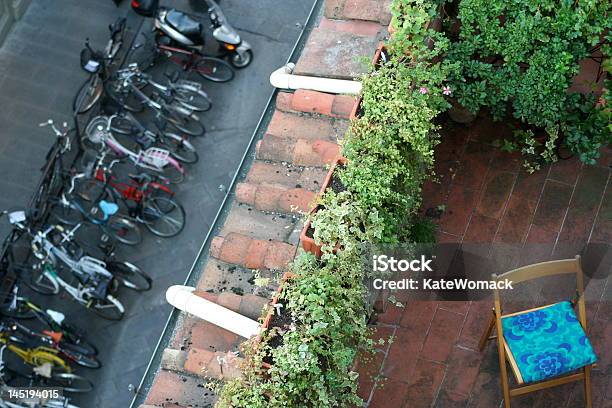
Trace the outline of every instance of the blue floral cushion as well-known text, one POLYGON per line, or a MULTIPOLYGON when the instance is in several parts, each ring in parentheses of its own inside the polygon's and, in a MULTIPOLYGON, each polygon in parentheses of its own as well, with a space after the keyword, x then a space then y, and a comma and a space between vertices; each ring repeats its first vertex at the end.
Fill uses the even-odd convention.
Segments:
POLYGON ((576 315, 570 302, 565 301, 541 309, 522 314, 502 318, 503 333, 508 346, 516 362, 524 383, 533 382, 543 380, 570 372, 596 362, 597 358, 589 341, 576 315))

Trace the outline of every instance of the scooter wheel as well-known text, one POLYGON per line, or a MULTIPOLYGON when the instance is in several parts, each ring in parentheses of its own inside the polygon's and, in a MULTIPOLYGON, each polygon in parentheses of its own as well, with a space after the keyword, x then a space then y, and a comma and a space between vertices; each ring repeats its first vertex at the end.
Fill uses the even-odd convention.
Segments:
POLYGON ((253 54, 252 50, 247 50, 241 55, 236 52, 230 56, 230 61, 231 65, 236 68, 241 69, 247 67, 251 63, 253 58, 253 54))

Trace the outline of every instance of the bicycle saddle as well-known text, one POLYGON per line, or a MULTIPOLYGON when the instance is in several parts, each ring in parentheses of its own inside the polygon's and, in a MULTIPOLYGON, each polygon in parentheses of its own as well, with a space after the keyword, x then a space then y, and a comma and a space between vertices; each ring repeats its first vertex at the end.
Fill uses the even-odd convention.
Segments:
POLYGON ((180 33, 184 35, 197 44, 203 43, 202 28, 202 24, 184 12, 174 9, 168 9, 166 16, 166 22, 180 33))
POLYGON ((111 216, 117 213, 119 209, 119 206, 115 203, 109 202, 104 200, 100 200, 99 207, 102 211, 104 215, 104 220, 106 220, 111 216))

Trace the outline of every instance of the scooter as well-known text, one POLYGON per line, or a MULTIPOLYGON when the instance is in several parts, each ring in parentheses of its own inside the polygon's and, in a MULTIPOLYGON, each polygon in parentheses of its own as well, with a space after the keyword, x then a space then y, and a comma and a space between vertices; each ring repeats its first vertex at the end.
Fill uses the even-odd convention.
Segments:
MULTIPOLYGON (((131 0, 131 6, 139 14, 146 17, 154 17, 154 31, 156 31, 156 41, 161 42, 165 45, 178 46, 192 52, 202 53, 205 40, 202 31, 202 23, 183 11, 172 8, 159 7, 158 0, 131 0)), ((232 66, 239 69, 248 66, 253 58, 253 52, 250 45, 242 39, 236 29, 230 25, 219 5, 213 0, 204 0, 208 7, 208 14, 213 32, 213 38, 219 42, 219 56, 227 56, 232 66)))

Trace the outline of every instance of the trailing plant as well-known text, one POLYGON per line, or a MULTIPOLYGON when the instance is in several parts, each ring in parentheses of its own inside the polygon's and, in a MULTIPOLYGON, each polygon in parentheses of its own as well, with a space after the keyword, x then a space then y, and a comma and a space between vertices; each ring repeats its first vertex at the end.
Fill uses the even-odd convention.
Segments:
POLYGON ((504 119, 509 110, 517 120, 546 129, 551 137, 566 136, 566 146, 586 162, 593 162, 601 145, 610 141, 610 133, 590 97, 584 98, 567 92, 580 68, 579 61, 590 56, 592 50, 602 42, 602 35, 611 25, 612 3, 598 0, 576 1, 543 0, 535 2, 531 0, 460 0, 458 16, 461 26, 458 40, 451 45, 445 63, 449 64, 454 93, 459 103, 474 113, 486 106, 496 119, 504 119))

